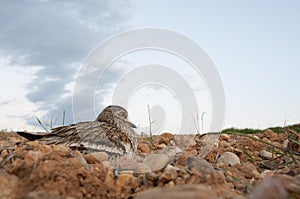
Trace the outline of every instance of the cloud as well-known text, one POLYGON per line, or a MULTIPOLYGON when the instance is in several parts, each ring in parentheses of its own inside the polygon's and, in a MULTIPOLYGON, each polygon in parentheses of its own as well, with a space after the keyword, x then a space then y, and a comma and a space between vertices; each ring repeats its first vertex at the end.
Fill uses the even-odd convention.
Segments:
POLYGON ((11 103, 16 102, 16 98, 11 98, 13 99, 10 99, 0 102, 0 106, 11 104, 11 103))
POLYGON ((49 114, 54 110, 66 109, 67 115, 67 120, 72 122, 72 97, 67 85, 74 81, 79 66, 91 49, 109 36, 121 30, 126 26, 130 19, 132 11, 132 6, 130 1, 113 0, 97 0, 79 1, 55 0, 51 1, 43 0, 26 0, 22 1, 0 1, 0 56, 10 56, 10 65, 17 65, 21 67, 34 68, 38 68, 37 72, 31 77, 27 87, 29 91, 26 96, 29 101, 38 104, 40 110, 46 110, 49 114))

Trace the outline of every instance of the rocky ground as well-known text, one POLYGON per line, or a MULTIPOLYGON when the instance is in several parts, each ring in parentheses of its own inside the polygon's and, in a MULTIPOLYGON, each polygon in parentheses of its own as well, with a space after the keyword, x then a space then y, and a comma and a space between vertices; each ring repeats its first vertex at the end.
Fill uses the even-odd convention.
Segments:
MULTIPOLYGON (((28 142, 14 133, 0 132, 0 198, 25 198, 29 199, 46 198, 129 198, 173 198, 177 199, 198 198, 212 199, 223 198, 232 198, 236 199, 251 198, 265 199, 272 198, 300 198, 300 158, 299 131, 287 128, 279 132, 268 130, 245 135, 238 131, 234 133, 226 131, 221 134, 217 143, 211 145, 212 149, 207 155, 203 156, 204 141, 210 135, 198 136, 193 135, 182 136, 165 133, 152 138, 140 137, 139 142, 138 153, 134 158, 128 157, 117 160, 109 160, 105 153, 97 153, 84 155, 63 145, 44 145, 36 141, 28 142), (118 168, 118 175, 114 172, 114 168, 118 168)), ((300 125, 296 125, 296 129, 300 129, 300 125)))

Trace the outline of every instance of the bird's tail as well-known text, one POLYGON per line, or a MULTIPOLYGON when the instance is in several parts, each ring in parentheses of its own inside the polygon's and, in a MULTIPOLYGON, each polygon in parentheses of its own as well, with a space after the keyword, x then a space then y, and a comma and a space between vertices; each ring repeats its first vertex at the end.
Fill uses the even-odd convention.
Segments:
POLYGON ((17 134, 29 140, 29 141, 33 141, 39 139, 40 139, 44 136, 43 135, 31 134, 32 133, 21 132, 17 132, 17 134))

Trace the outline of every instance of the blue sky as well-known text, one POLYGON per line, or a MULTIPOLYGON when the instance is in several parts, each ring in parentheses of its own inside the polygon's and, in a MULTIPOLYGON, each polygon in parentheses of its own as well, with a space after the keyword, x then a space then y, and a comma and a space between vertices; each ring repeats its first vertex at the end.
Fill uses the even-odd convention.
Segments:
POLYGON ((172 5, 168 4, 157 6, 160 1, 153 1, 147 3, 143 1, 138 3, 136 16, 132 19, 140 26, 157 26, 169 28, 185 34, 200 44, 214 61, 223 81, 227 104, 227 124, 236 126, 263 127, 274 125, 283 125, 286 116, 290 122, 298 122, 300 106, 298 102, 299 97, 298 88, 300 81, 298 77, 300 70, 300 63, 299 59, 300 45, 299 32, 300 34, 299 14, 298 10, 300 5, 297 1, 223 1, 193 1, 188 3, 178 1, 172 5))
MULTIPOLYGON (((72 91, 77 72, 82 62, 92 49, 111 35, 134 28, 155 27, 170 29, 185 35, 198 43, 206 52, 215 64, 222 80, 226 97, 226 116, 224 127, 241 127, 264 128, 270 126, 283 125, 285 118, 288 124, 300 122, 299 87, 300 62, 299 58, 300 46, 300 15, 299 11, 300 5, 299 1, 187 1, 128 1, 90 1, 83 3, 70 3, 66 1, 41 1, 33 0, 16 2, 0 0, 0 65, 1 69, 0 78, 1 83, 0 112, 0 129, 29 130, 39 130, 39 126, 35 120, 35 116, 47 121, 60 116, 63 109, 67 111, 68 122, 72 122, 72 91)), ((128 57, 129 61, 140 64, 152 56, 158 56, 145 53, 138 56, 133 55, 128 57)), ((108 104, 110 100, 104 99, 98 109, 108 104)), ((130 112, 134 115, 134 106, 130 104, 130 112)), ((138 117, 131 116, 135 122, 140 122, 138 117)), ((208 110, 207 120, 205 126, 210 122, 208 110)), ((142 99, 146 99, 142 96, 134 100, 142 99)), ((174 129, 167 126, 165 130, 174 129)), ((142 113, 136 112, 140 117, 142 113)))

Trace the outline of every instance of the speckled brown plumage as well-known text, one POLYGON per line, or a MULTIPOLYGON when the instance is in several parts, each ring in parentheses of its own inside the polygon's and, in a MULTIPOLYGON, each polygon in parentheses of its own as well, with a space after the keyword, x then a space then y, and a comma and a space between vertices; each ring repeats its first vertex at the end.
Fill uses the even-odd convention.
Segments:
POLYGON ((112 105, 105 108, 94 121, 81 122, 67 126, 63 126, 52 129, 51 133, 44 135, 35 135, 27 133, 22 132, 18 132, 18 134, 30 140, 38 140, 46 144, 63 144, 79 150, 85 153, 95 152, 100 151, 104 151, 113 157, 125 155, 130 154, 135 152, 137 148, 137 135, 133 129, 135 126, 127 120, 128 114, 126 110, 122 107, 114 105, 112 105))

